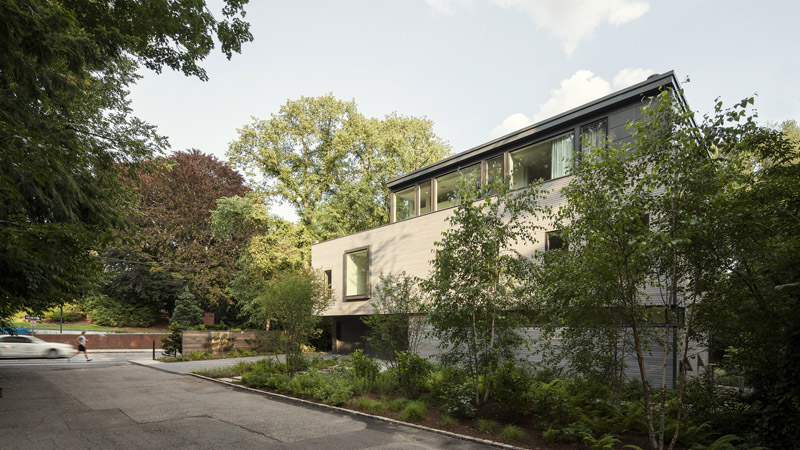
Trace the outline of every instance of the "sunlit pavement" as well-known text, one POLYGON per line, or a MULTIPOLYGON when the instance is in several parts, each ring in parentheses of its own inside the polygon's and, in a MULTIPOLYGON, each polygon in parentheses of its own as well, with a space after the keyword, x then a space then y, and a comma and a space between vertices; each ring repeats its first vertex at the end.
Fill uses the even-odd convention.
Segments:
MULTIPOLYGON (((336 411, 278 401, 261 395, 186 375, 130 363, 129 360, 146 361, 148 354, 94 353, 90 351, 91 361, 87 363, 81 354, 69 360, 61 359, 0 360, 0 447, 12 449, 84 449, 88 448, 141 449, 217 449, 271 448, 282 449, 478 449, 490 447, 477 443, 336 411)), ((159 368, 170 364, 161 363, 154 365, 159 368)))

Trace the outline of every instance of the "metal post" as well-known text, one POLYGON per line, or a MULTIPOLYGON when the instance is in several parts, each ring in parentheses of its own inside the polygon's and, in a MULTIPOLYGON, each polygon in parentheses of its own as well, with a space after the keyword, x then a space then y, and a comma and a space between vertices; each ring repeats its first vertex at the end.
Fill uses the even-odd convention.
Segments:
POLYGON ((63 334, 63 301, 62 304, 60 306, 60 334, 63 334))
POLYGON ((153 345, 152 350, 153 348, 152 359, 154 360, 156 359, 155 354, 155 340, 153 340, 153 345))

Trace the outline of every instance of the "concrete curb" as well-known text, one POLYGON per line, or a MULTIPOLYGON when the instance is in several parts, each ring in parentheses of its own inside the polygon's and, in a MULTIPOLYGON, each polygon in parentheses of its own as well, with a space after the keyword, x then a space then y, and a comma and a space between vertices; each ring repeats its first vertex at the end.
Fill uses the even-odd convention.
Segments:
MULTIPOLYGON (((465 435, 461 435, 456 433, 397 420, 386 417, 374 415, 348 409, 310 401, 276 393, 263 391, 238 384, 191 373, 189 375, 205 380, 229 386, 234 388, 259 394, 289 403, 294 403, 313 407, 324 410, 330 410, 355 416, 373 419, 396 425, 409 427, 450 437, 504 449, 515 450, 526 450, 525 448, 465 435)), ((151 366, 145 366, 154 368, 158 370, 164 370, 151 366)))

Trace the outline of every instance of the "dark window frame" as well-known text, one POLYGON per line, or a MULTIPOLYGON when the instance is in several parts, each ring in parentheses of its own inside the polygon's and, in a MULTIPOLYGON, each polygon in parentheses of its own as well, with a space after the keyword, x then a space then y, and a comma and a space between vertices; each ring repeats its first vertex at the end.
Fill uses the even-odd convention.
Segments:
POLYGON ((371 297, 371 274, 372 258, 371 245, 363 246, 346 250, 343 255, 342 297, 344 302, 369 300, 371 297), (363 251, 366 250, 367 254, 366 286, 366 294, 351 295, 347 296, 347 280, 348 276, 347 269, 347 258, 349 254, 363 251))
POLYGON ((545 251, 560 250, 568 250, 568 245, 563 239, 560 235, 562 230, 552 230, 554 231, 549 231, 545 233, 545 251), (552 237, 556 237, 560 241, 560 245, 555 248, 551 248, 550 242, 552 237))

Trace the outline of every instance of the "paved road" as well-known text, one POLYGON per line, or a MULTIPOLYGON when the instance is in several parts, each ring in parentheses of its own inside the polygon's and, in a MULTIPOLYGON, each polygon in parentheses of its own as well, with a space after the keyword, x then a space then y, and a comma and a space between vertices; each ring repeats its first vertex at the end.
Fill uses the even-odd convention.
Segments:
POLYGON ((129 363, 127 359, 142 358, 141 354, 95 354, 92 362, 56 360, 0 360, 0 448, 19 449, 81 449, 108 448, 131 449, 218 449, 242 449, 257 448, 280 449, 470 449, 490 448, 473 443, 411 428, 278 401, 185 375, 158 370, 129 363))

